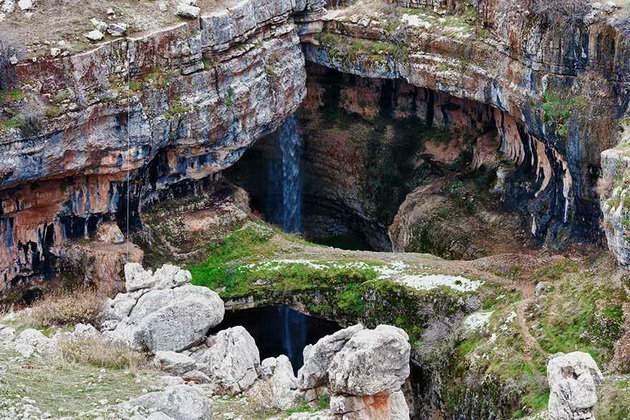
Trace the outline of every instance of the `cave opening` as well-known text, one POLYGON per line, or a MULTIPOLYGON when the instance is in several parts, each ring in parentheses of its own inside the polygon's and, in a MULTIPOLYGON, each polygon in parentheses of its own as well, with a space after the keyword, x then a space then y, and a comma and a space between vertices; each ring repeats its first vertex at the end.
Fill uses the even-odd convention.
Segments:
POLYGON ((310 344, 314 344, 320 339, 341 329, 340 325, 336 322, 304 314, 286 306, 267 306, 254 308, 235 310, 227 310, 222 323, 210 331, 210 335, 215 334, 222 330, 236 326, 243 326, 253 337, 259 350, 261 359, 286 355, 291 362, 295 375, 303 365, 303 349, 310 344))
POLYGON ((447 259, 475 259, 495 254, 516 252, 546 244, 557 245, 573 235, 570 210, 572 179, 562 154, 530 132, 523 124, 506 112, 487 104, 412 85, 400 80, 365 78, 307 63, 307 94, 297 112, 275 133, 256 142, 235 165, 225 171, 226 178, 249 192, 252 208, 268 221, 313 242, 344 249, 428 253, 447 259), (288 166, 286 156, 292 159, 288 166))

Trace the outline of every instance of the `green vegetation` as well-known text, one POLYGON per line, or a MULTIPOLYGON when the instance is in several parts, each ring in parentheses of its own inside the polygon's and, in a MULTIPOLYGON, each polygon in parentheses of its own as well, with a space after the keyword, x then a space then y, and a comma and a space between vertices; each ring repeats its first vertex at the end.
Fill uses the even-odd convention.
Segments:
POLYGON ((228 108, 232 108, 234 105, 234 90, 230 87, 229 86, 227 94, 226 105, 228 108))
MULTIPOLYGON (((290 289, 294 291, 312 289, 319 285, 325 287, 337 284, 348 284, 355 288, 358 283, 376 279, 376 272, 371 269, 340 265, 336 266, 334 261, 313 261, 309 264, 301 263, 290 264, 276 263, 262 263, 261 258, 269 258, 278 250, 278 246, 271 240, 275 231, 260 225, 250 224, 237 231, 226 239, 223 245, 215 246, 207 262, 189 267, 195 284, 207 286, 213 289, 225 288, 221 295, 236 297, 244 296, 257 292, 254 283, 269 283, 273 289, 282 291, 290 289)), ((351 300, 358 296, 346 294, 343 298, 344 305, 349 308, 355 308, 359 305, 351 300)))
POLYGON ((388 57, 398 60, 403 60, 406 56, 406 47, 392 42, 364 40, 329 32, 322 32, 315 37, 323 45, 329 48, 329 53, 332 60, 346 61, 349 60, 366 59, 378 64, 383 64, 387 62, 388 57))
POLYGON ((174 116, 179 114, 183 114, 192 111, 194 108, 188 105, 184 105, 179 98, 174 98, 172 104, 164 115, 165 119, 170 119, 174 116))
POLYGON ((0 90, 0 105, 6 105, 10 103, 11 102, 16 102, 22 100, 24 97, 23 93, 19 90, 9 90, 11 91, 0 90))
POLYGON ((568 135, 568 121, 574 109, 579 106, 583 106, 583 101, 575 97, 564 98, 548 92, 544 94, 542 104, 543 118, 546 123, 554 122, 556 125, 556 133, 561 137, 566 138, 568 135))

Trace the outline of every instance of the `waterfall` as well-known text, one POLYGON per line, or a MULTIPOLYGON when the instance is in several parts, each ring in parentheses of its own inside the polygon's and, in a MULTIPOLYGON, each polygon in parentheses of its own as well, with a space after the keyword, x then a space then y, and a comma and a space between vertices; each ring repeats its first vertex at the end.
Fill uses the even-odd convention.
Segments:
POLYGON ((278 313, 281 323, 283 331, 282 338, 282 346, 284 353, 291 361, 294 366, 302 366, 303 362, 303 356, 302 352, 307 343, 307 338, 306 334, 308 329, 307 321, 306 317, 288 308, 289 307, 278 307, 278 313))
POLYGON ((270 165, 269 176, 269 193, 274 196, 276 200, 270 200, 270 211, 271 221, 281 226, 285 232, 299 232, 301 228, 302 200, 302 175, 301 171, 302 145, 302 139, 298 129, 297 118, 292 115, 282 125, 279 131, 279 162, 270 165))

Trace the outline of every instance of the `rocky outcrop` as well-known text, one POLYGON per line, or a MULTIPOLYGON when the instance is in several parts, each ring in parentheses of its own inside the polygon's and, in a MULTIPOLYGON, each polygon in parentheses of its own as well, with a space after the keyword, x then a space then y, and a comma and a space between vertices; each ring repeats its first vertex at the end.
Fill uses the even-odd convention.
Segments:
POLYGON ((197 368, 208 376, 219 392, 231 395, 239 394, 249 389, 258 378, 260 366, 260 354, 253 338, 241 325, 221 331, 214 336, 209 337, 204 346, 194 351, 191 356, 197 363, 197 368))
POLYGON ((0 292, 28 283, 29 279, 53 276, 58 270, 59 248, 65 241, 93 237, 102 222, 116 221, 124 232, 141 227, 141 212, 162 199, 191 192, 196 184, 231 165, 251 143, 277 128, 283 120, 296 110, 305 93, 304 61, 293 14, 319 9, 318 3, 267 0, 262 2, 244 1, 228 9, 211 13, 202 11, 198 19, 147 33, 115 39, 78 54, 18 63, 14 68, 17 79, 9 101, 2 108, 0 138, 0 235, 0 292))
POLYGON ((409 374, 410 347, 407 334, 401 329, 391 326, 381 325, 372 330, 357 325, 321 339, 318 343, 304 350, 305 365, 298 371, 299 385, 304 391, 324 386, 331 392, 330 409, 337 418, 348 420, 371 419, 409 419, 409 410, 401 389, 409 374))
POLYGON ((190 273, 173 266, 165 265, 154 273, 146 272, 137 265, 130 264, 125 267, 129 283, 127 287, 131 292, 118 295, 109 301, 103 324, 106 338, 126 345, 135 350, 144 350, 153 353, 160 351, 182 351, 205 341, 208 330, 221 322, 225 311, 223 302, 217 294, 207 288, 189 284, 190 273))
POLYGON ((630 236, 630 192, 628 188, 630 177, 630 156, 627 151, 627 142, 617 147, 602 152, 602 175, 598 187, 600 194, 600 203, 603 215, 603 226, 609 249, 622 267, 630 267, 630 244, 628 240, 630 236))
POLYGON ((591 221, 599 219, 598 198, 593 188, 599 166, 599 153, 619 141, 615 128, 626 111, 624 98, 628 91, 623 82, 630 74, 627 61, 628 41, 622 30, 617 30, 614 10, 595 9, 587 15, 572 19, 557 15, 552 25, 548 14, 525 13, 515 2, 493 0, 477 4, 478 15, 467 18, 462 12, 464 1, 432 2, 430 6, 439 13, 416 9, 426 4, 405 3, 405 8, 374 8, 362 3, 340 10, 331 11, 324 18, 323 32, 316 36, 318 43, 305 45, 306 60, 334 69, 367 78, 404 80, 411 85, 486 104, 493 107, 500 141, 499 150, 513 169, 509 176, 528 177, 515 197, 527 206, 526 224, 535 239, 556 243, 569 236, 596 240, 601 233, 591 221))
POLYGON ((580 352, 575 352, 567 354, 558 353, 547 362, 547 377, 550 389, 549 408, 549 415, 552 420, 574 420, 595 419, 592 410, 597 402, 597 387, 603 383, 603 376, 596 363, 588 353, 580 352))

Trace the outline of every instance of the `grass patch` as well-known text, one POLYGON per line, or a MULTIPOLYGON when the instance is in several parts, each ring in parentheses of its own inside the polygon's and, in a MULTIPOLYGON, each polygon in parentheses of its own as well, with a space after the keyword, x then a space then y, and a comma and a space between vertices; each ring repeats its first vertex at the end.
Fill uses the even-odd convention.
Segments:
POLYGON ((48 295, 44 298, 33 305, 29 312, 24 315, 23 322, 38 329, 59 326, 67 326, 79 323, 97 325, 102 313, 105 301, 105 297, 101 295, 91 288, 86 288, 73 291, 61 290, 48 295))
POLYGON ((98 339, 86 339, 82 340, 63 341, 59 343, 59 347, 63 359, 68 362, 87 364, 102 368, 113 369, 127 369, 133 372, 137 372, 142 366, 146 364, 146 358, 142 353, 136 352, 124 346, 120 346, 98 339))

